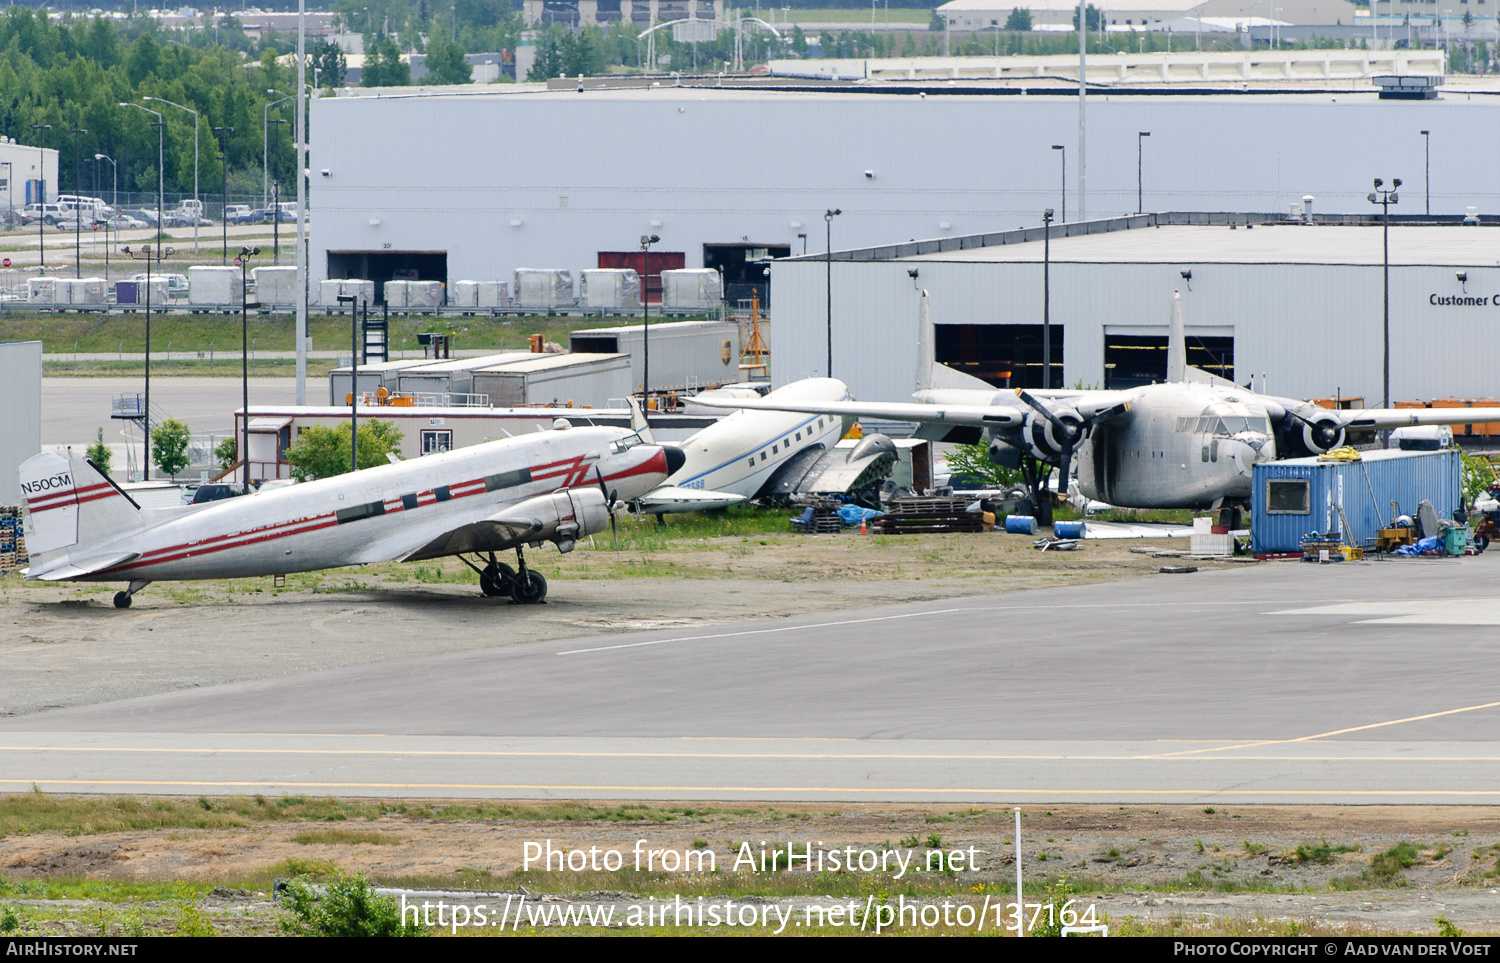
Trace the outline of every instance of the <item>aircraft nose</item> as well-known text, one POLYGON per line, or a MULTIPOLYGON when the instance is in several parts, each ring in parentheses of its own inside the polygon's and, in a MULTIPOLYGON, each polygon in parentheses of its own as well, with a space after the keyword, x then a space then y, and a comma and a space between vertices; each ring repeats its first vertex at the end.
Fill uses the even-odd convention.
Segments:
POLYGON ((661 445, 662 449, 665 456, 668 468, 668 476, 675 474, 686 463, 686 455, 680 448, 674 445, 661 445))

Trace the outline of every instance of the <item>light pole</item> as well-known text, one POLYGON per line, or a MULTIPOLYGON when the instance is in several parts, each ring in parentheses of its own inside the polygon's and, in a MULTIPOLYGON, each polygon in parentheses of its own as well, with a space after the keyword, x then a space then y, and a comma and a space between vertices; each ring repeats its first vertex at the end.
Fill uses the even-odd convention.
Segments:
POLYGON ((1389 206, 1398 203, 1399 197, 1397 191, 1402 183, 1401 179, 1394 178, 1390 189, 1383 189, 1383 179, 1375 178, 1373 182, 1374 190, 1367 195, 1368 202, 1382 206, 1383 240, 1383 274, 1384 296, 1383 335, 1383 408, 1390 408, 1390 306, 1389 281, 1389 206))
POLYGON ((234 133, 234 127, 216 127, 211 130, 220 137, 221 144, 222 176, 221 207, 221 228, 223 248, 221 255, 221 264, 227 264, 227 165, 228 161, 227 150, 227 143, 228 135, 234 133))
MULTIPOLYGON (((263 209, 266 208, 269 198, 268 156, 268 135, 269 123, 268 114, 271 107, 290 99, 293 95, 288 94, 283 96, 278 100, 269 102, 263 106, 263 209)), ((267 94, 279 94, 282 92, 271 89, 267 89, 267 94)), ((277 123, 287 123, 278 119, 277 123)))
POLYGON ((1060 206, 1061 210, 1061 222, 1066 222, 1066 151, 1064 145, 1054 144, 1051 149, 1060 152, 1061 166, 1060 206))
POLYGON ((1429 218, 1431 214, 1430 201, 1430 130, 1421 130, 1420 134, 1424 137, 1424 187, 1426 214, 1429 218))
MULTIPOLYGON (((101 153, 95 153, 96 169, 98 160, 106 160, 111 163, 113 176, 112 205, 118 217, 119 213, 118 206, 118 171, 116 162, 113 158, 101 153)), ((106 220, 105 271, 106 280, 109 276, 109 261, 110 255, 109 232, 109 224, 106 220)), ((118 227, 116 227, 116 240, 118 240, 118 227)))
POLYGON ((358 390, 357 378, 358 374, 358 339, 359 313, 356 305, 357 299, 355 295, 338 295, 337 300, 340 304, 349 303, 351 312, 351 390, 350 394, 351 410, 351 471, 357 471, 357 412, 358 390))
MULTIPOLYGON (((39 182, 38 219, 38 225, 40 256, 40 263, 39 274, 45 276, 45 235, 44 231, 45 223, 46 192, 45 169, 43 164, 39 182)), ((32 125, 31 129, 35 132, 52 129, 51 125, 32 125)))
POLYGON ((164 178, 164 133, 165 123, 162 114, 138 104, 130 103, 119 103, 120 107, 132 107, 153 115, 158 119, 151 125, 158 128, 159 140, 158 179, 158 207, 156 256, 159 264, 162 254, 164 178))
POLYGON ((649 299, 647 293, 649 286, 649 247, 660 240, 658 234, 640 236, 640 244, 643 255, 642 295, 643 315, 643 379, 642 406, 643 418, 649 407, 649 299))
MULTIPOLYGON (((122 248, 122 252, 134 260, 142 260, 146 261, 145 342, 145 359, 144 376, 145 394, 142 418, 144 442, 143 455, 143 480, 149 481, 150 465, 150 355, 151 295, 151 261, 153 256, 151 246, 144 245, 139 256, 128 246, 122 248)), ((163 252, 158 249, 155 256, 159 261, 163 252)), ((176 252, 169 248, 166 253, 171 254, 176 252)))
POLYGON ((147 101, 158 102, 190 113, 194 116, 195 138, 194 190, 195 211, 193 212, 194 222, 194 254, 199 253, 199 235, 198 231, 201 208, 199 196, 199 115, 197 110, 155 97, 143 97, 147 101))
POLYGON ((826 279, 827 331, 827 377, 832 378, 833 339, 832 334, 831 288, 831 223, 833 218, 842 214, 841 209, 827 209, 824 216, 825 220, 825 257, 826 279))
POLYGON ((74 213, 75 227, 75 278, 81 278, 81 245, 82 193, 80 136, 89 132, 85 129, 80 128, 69 131, 75 138, 75 196, 77 200, 74 213))
POLYGON ((1053 209, 1046 209, 1043 214, 1044 236, 1044 294, 1043 343, 1043 375, 1042 388, 1047 389, 1051 388, 1050 379, 1050 228, 1053 218, 1053 209))
POLYGON ((1151 131, 1140 131, 1138 134, 1138 196, 1137 213, 1143 213, 1143 184, 1142 169, 1143 141, 1144 137, 1151 136, 1151 131))
POLYGON ((243 488, 245 494, 250 492, 250 467, 248 445, 248 322, 247 271, 249 258, 259 254, 259 248, 243 248, 236 260, 242 274, 242 438, 243 488))

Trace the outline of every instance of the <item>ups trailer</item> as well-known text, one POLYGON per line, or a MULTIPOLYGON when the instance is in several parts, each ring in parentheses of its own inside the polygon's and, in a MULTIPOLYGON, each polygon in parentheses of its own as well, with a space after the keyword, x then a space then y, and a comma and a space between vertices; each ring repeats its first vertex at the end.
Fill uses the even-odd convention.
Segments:
MULTIPOLYGON (((739 325, 734 322, 693 322, 652 323, 649 332, 649 386, 651 391, 710 387, 739 380, 741 375, 738 363, 740 354, 739 325)), ((630 355, 632 385, 639 389, 646 375, 647 336, 642 324, 581 330, 570 333, 569 351, 608 354, 618 353, 630 355)))
POLYGON ((490 407, 514 407, 554 404, 582 407, 605 407, 613 399, 626 398, 630 392, 630 359, 623 354, 531 354, 515 360, 474 370, 472 374, 472 390, 475 395, 487 395, 490 407))

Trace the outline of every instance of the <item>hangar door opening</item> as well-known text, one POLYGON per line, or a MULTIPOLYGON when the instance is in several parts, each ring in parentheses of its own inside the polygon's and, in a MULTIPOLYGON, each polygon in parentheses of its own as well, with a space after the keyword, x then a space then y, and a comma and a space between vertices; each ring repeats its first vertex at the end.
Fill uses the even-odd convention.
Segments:
MULTIPOLYGON (((1129 333, 1116 332, 1106 326, 1104 352, 1104 387, 1108 389, 1123 389, 1165 381, 1167 373, 1167 335, 1140 334, 1132 329, 1129 333)), ((1225 379, 1234 380, 1234 338, 1232 333, 1220 335, 1195 334, 1190 330, 1186 336, 1186 360, 1188 365, 1200 368, 1225 379)), ((1232 332, 1232 328, 1218 329, 1232 332)))
POLYGON ((375 304, 384 303, 384 282, 390 280, 433 280, 448 283, 447 252, 385 251, 328 251, 327 278, 332 279, 367 279, 375 282, 375 304))
POLYGON ((1043 325, 936 324, 935 361, 983 380, 999 388, 1026 388, 1061 387, 1064 368, 1063 343, 1063 325, 1050 325, 1051 345, 1050 356, 1051 378, 1048 384, 1043 376, 1043 325))
POLYGON ((646 272, 647 263, 645 254, 640 251, 616 252, 598 252, 598 267, 602 269, 634 269, 644 282, 645 302, 653 304, 660 304, 662 287, 660 272, 664 270, 676 270, 685 268, 685 252, 653 251, 649 255, 650 274, 646 272))
POLYGON ((742 242, 738 243, 717 243, 704 245, 704 268, 720 270, 724 283, 724 297, 731 307, 748 307, 752 298, 758 296, 760 312, 764 315, 769 311, 770 295, 768 268, 771 259, 790 257, 790 244, 755 244, 742 242))

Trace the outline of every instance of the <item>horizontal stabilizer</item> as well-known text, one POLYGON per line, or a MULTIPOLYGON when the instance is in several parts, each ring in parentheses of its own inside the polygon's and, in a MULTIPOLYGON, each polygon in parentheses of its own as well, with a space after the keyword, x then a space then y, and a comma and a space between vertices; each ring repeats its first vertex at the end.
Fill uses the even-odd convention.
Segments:
POLYGON ((674 486, 661 486, 635 500, 641 511, 650 514, 672 512, 682 512, 722 507, 747 501, 747 495, 711 490, 691 489, 674 486))
POLYGON ((140 552, 116 552, 79 560, 67 559, 50 569, 33 574, 31 568, 25 573, 27 578, 45 581, 57 581, 78 579, 91 574, 102 572, 140 557, 140 552))

